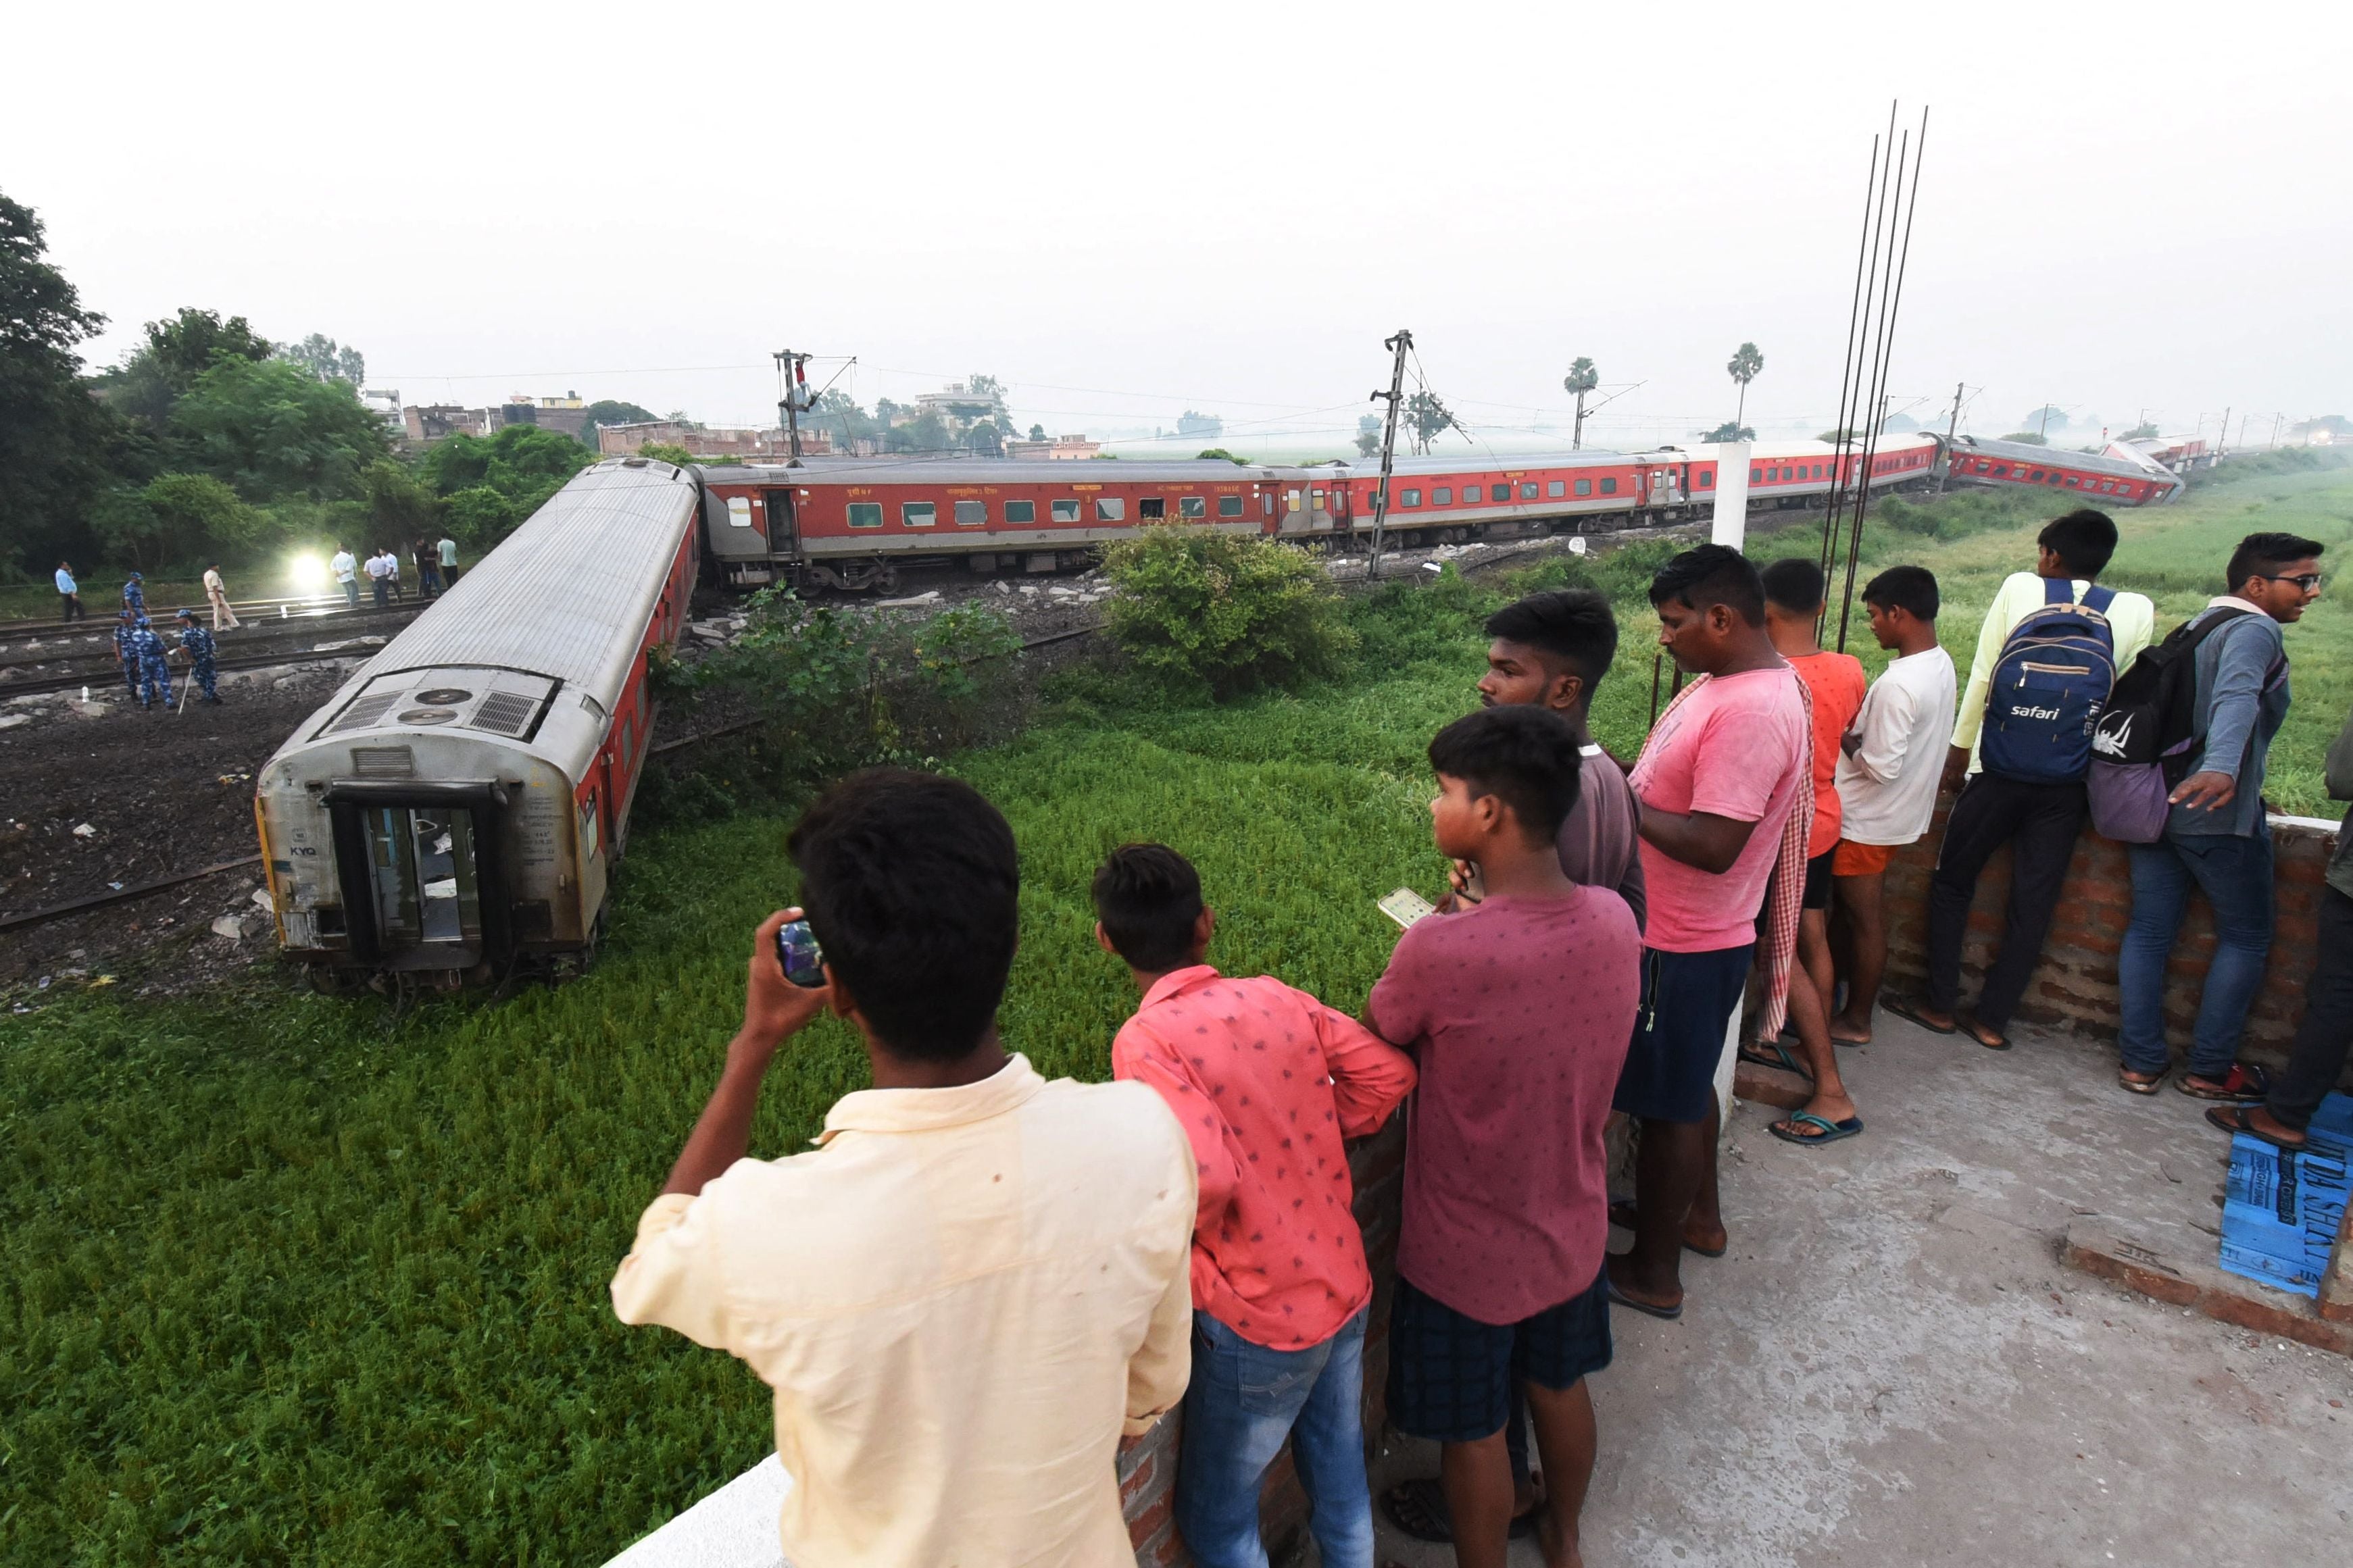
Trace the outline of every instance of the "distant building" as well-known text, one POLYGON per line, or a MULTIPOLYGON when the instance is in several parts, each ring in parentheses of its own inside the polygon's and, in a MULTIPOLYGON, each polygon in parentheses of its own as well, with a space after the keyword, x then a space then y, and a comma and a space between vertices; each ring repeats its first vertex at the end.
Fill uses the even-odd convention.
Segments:
POLYGON ((1101 453, 1101 444, 1081 434, 1060 436, 1049 440, 1023 440, 1010 441, 1005 444, 1005 454, 1008 458, 1034 460, 1064 460, 1093 458, 1101 453))
POLYGON ((1223 424, 1220 416, 1187 409, 1177 419, 1176 429, 1178 436, 1189 438, 1216 438, 1222 435, 1223 424))
POLYGON ((586 403, 575 393, 568 393, 563 397, 542 396, 535 399, 523 394, 512 395, 498 412, 501 426, 525 423, 579 438, 586 423, 586 403))
POLYGON ((1004 427, 1008 418, 1007 405, 1001 393, 993 389, 976 392, 965 386, 952 386, 938 392, 918 395, 908 418, 919 418, 927 414, 935 416, 951 429, 961 429, 985 419, 1004 427))
POLYGON ((416 445, 430 445, 457 433, 486 437, 494 432, 494 414, 489 409, 469 409, 454 405, 409 405, 403 410, 403 426, 407 442, 416 445))
POLYGON ((383 420, 396 439, 406 434, 406 424, 398 390, 385 391, 363 390, 358 395, 363 405, 383 420))
MULTIPOLYGON (((709 426, 682 421, 662 420, 598 426, 598 449, 602 456, 634 456, 648 444, 679 447, 696 457, 744 461, 778 459, 791 456, 788 434, 781 426, 754 427, 709 426)), ((803 456, 830 455, 833 451, 830 432, 822 429, 803 429, 799 439, 803 456)))

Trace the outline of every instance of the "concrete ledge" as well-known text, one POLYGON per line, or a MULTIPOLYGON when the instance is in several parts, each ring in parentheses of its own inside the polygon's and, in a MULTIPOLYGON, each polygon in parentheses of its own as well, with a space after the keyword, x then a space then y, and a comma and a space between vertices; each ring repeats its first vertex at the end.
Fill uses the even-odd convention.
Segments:
POLYGON ((2327 1321, 2306 1298, 2267 1289, 2253 1280, 2224 1271, 2212 1259, 2183 1258, 2120 1236, 2097 1220, 2081 1220, 2069 1227, 2060 1255, 2067 1266, 2115 1281, 2158 1300, 2189 1309, 2221 1322, 2353 1357, 2353 1323, 2327 1321))
POLYGON ((1733 1089, 1736 1098, 1786 1110, 1799 1109, 1812 1098, 1812 1082, 1802 1074, 1784 1069, 1758 1066, 1743 1060, 1736 1066, 1733 1089))

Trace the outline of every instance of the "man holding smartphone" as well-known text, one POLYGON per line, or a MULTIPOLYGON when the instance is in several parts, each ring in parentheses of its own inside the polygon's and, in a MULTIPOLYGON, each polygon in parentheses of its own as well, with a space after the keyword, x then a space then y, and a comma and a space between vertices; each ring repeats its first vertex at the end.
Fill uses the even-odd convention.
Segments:
POLYGON ((813 805, 786 842, 801 870, 807 920, 823 949, 823 985, 797 986, 786 974, 776 940, 798 909, 770 915, 754 940, 744 1017, 716 1089, 610 1287, 624 1322, 659 1323, 744 1360, 775 1390, 777 1451, 792 1481, 779 1519, 784 1555, 799 1568, 1029 1561, 1099 1564, 1133 1561, 1113 1468, 1121 1435, 1144 1431, 1175 1405, 1187 1385, 1196 1176, 1187 1140, 1161 1098, 1143 1084, 1049 1082, 1000 1044, 996 1022, 1015 949, 1018 910, 1016 846, 1005 818, 967 784, 919 773, 876 769, 842 781, 813 805), (784 1041, 828 1011, 862 1036, 874 1085, 835 1102, 817 1150, 773 1162, 745 1157, 760 1082, 784 1041))

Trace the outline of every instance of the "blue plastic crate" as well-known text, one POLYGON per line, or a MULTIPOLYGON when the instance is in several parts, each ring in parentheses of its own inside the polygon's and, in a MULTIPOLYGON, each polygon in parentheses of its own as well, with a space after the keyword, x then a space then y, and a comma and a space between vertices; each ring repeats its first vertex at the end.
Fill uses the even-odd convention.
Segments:
POLYGON ((2327 1096, 2314 1116, 2307 1131, 2337 1143, 2340 1157, 2348 1145, 2353 1145, 2353 1097, 2340 1092, 2333 1092, 2327 1096))
POLYGON ((2316 1297, 2347 1209, 2348 1176, 2342 1148, 2321 1137, 2303 1152, 2284 1152, 2251 1136, 2233 1139, 2224 1208, 2221 1264, 2226 1269, 2278 1288, 2316 1297))

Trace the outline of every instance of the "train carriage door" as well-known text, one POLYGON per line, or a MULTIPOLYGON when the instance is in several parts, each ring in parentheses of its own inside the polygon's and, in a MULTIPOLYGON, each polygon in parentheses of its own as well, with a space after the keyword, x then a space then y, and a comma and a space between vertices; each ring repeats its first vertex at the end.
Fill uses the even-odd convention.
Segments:
POLYGON ((789 488, 765 489, 762 493, 763 509, 767 525, 767 533, 771 552, 778 557, 791 557, 797 554, 797 518, 795 491, 789 488))

